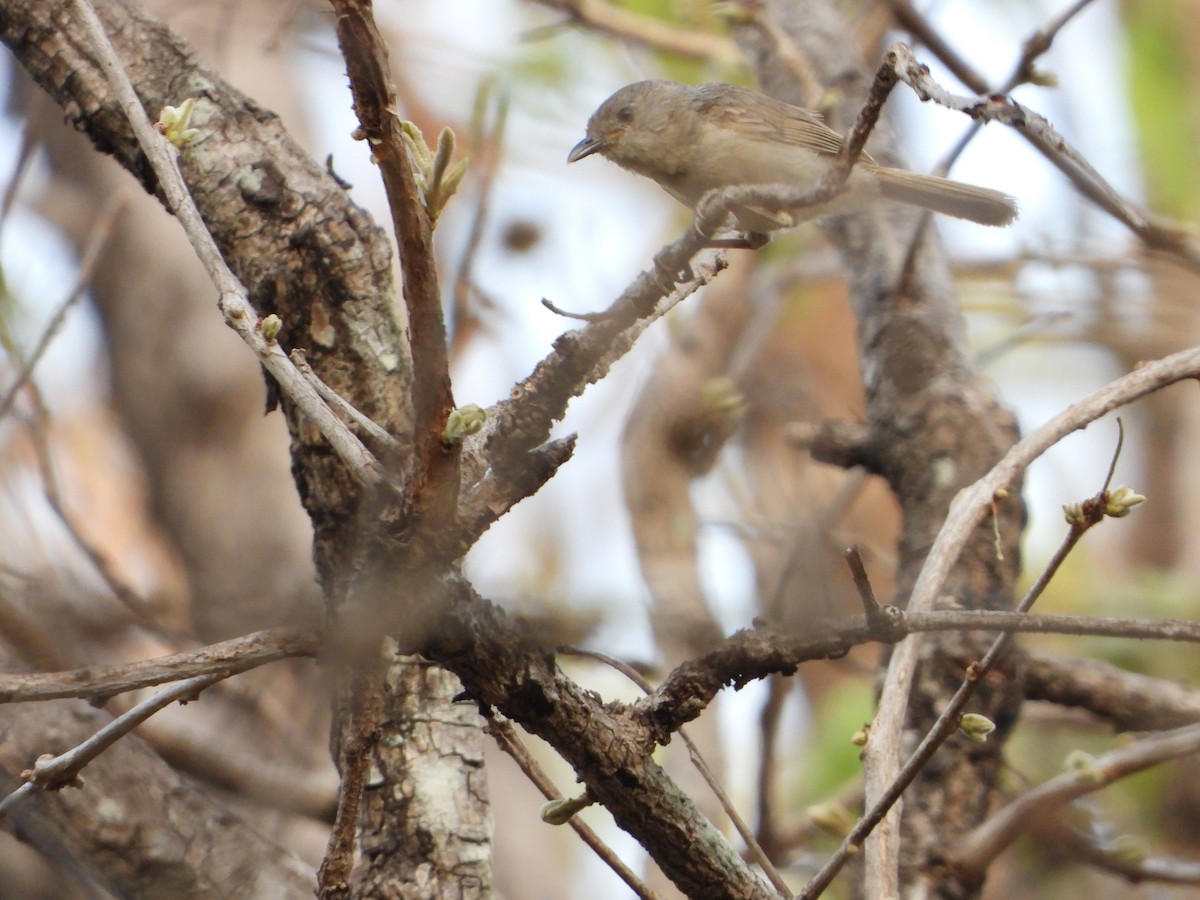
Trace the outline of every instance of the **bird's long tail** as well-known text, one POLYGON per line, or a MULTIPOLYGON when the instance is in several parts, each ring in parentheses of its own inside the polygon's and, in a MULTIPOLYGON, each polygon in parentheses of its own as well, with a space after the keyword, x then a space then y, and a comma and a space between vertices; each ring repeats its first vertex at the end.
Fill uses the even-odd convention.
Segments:
POLYGON ((1014 198, 1001 192, 930 175, 919 174, 898 169, 880 167, 875 170, 883 197, 989 226, 1001 226, 1009 224, 1017 215, 1017 207, 1014 198))

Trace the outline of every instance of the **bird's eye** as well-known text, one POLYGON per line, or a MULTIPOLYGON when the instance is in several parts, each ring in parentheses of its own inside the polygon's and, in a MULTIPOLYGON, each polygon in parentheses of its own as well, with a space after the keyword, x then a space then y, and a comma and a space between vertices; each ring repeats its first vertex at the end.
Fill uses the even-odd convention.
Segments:
POLYGON ((618 120, 622 122, 630 122, 634 117, 634 108, 631 106, 625 106, 618 110, 617 115, 618 120))

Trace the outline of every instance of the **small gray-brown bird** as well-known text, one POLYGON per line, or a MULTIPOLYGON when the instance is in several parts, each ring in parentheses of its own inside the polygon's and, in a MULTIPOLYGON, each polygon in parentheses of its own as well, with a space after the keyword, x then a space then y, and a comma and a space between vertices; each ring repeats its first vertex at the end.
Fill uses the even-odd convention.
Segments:
MULTIPOLYGON (((814 187, 830 168, 843 145, 842 138, 815 113, 733 85, 714 83, 694 87, 663 79, 634 83, 615 92, 589 118, 586 137, 569 152, 568 163, 598 152, 624 168, 650 178, 691 209, 711 190, 735 186, 782 184, 799 187, 814 187)), ((853 168, 843 191, 826 203, 781 214, 761 207, 744 206, 733 209, 739 227, 750 232, 765 232, 824 215, 861 210, 880 197, 987 225, 999 226, 1011 223, 1017 212, 1014 199, 998 191, 880 165, 864 154, 853 168)))

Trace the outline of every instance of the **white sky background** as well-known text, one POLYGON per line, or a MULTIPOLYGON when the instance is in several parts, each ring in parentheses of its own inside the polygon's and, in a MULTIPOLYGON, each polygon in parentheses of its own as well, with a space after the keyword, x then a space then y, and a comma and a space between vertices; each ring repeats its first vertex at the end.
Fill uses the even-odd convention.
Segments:
MULTIPOLYGON (((495 185, 490 219, 475 266, 474 279, 499 307, 487 316, 487 330, 462 359, 453 379, 458 404, 497 401, 549 351, 552 338, 573 325, 541 307, 542 296, 569 310, 588 311, 605 307, 686 223, 677 204, 658 190, 597 157, 567 168, 565 158, 595 106, 620 85, 657 74, 642 55, 568 28, 538 45, 519 42, 524 29, 556 20, 557 14, 511 0, 417 0, 381 4, 381 14, 402 17, 407 46, 392 52, 427 104, 458 130, 466 128, 476 87, 486 76, 497 76, 511 103, 505 156, 495 185), (515 255, 502 247, 503 228, 516 219, 537 225, 542 237, 530 252, 515 255), (547 57, 563 70, 559 80, 519 74, 526 60, 547 57)), ((538 496, 525 502, 489 532, 469 556, 469 571, 485 594, 510 603, 569 603, 604 616, 597 643, 620 655, 646 659, 654 654, 645 617, 646 592, 638 572, 617 472, 617 448, 624 417, 663 337, 660 323, 605 381, 574 402, 560 433, 579 431, 577 455, 538 496)), ((989 229, 942 219, 939 224, 953 253, 975 258, 1003 257, 1026 250, 1090 250, 1117 257, 1131 244, 1123 229, 1079 201, 1065 180, 1020 139, 994 124, 973 144, 954 170, 955 177, 1005 190, 1019 198, 1021 218, 1011 229, 989 229)), ((1128 181, 1138 170, 1124 103, 1115 3, 1099 0, 1061 33, 1040 67, 1057 73, 1060 89, 1022 89, 1017 98, 1043 113, 1120 191, 1137 199, 1141 187, 1128 181)), ((1099 350, 1070 343, 1017 350, 988 368, 1027 431, 1118 374, 1099 350)), ((1009 74, 1025 37, 1067 6, 1067 0, 997 3, 939 0, 931 13, 942 31, 996 83, 1009 74)), ((1062 534, 1060 504, 1088 496, 1099 488, 1115 441, 1116 425, 1100 424, 1072 437, 1034 466, 1026 490, 1033 512, 1033 565, 1062 534)), ((348 139, 353 126, 342 68, 327 46, 297 60, 297 77, 312 100, 322 130, 314 139, 315 156, 333 152, 337 171, 355 185, 354 197, 386 224, 386 208, 363 146, 348 139)), ((32 337, 60 298, 70 266, 54 233, 18 210, 2 235, 0 262, 10 286, 28 308, 20 333, 32 337)), ((60 415, 98 399, 86 386, 96 384, 98 338, 91 312, 74 312, 38 375, 60 415)), ((932 167, 967 126, 964 118, 916 100, 900 85, 890 102, 913 168, 932 167)), ((711 578, 711 598, 730 629, 747 622, 750 586, 740 551, 725 530, 714 528, 704 534, 704 570, 711 578)), ((1032 309, 1087 317, 1094 284, 1084 271, 1028 265, 1017 282, 1032 309)), ((469 175, 437 233, 448 285, 457 266, 474 203, 475 184, 469 175)), ((981 347, 1006 337, 1014 323, 980 316, 970 322, 981 347)), ((0 171, 11 172, 19 135, 10 122, 0 134, 0 171)), ((736 732, 745 733, 759 701, 727 704, 723 714, 743 720, 736 732)), ((1127 447, 1117 479, 1137 485, 1136 447, 1127 447)), ((719 491, 697 491, 713 521, 724 520, 719 491)), ((608 883, 587 878, 579 897, 613 897, 608 883)), ((10 515, 14 486, 0 485, 0 515, 10 515)), ((953 91, 962 89, 934 64, 934 76, 953 91)))

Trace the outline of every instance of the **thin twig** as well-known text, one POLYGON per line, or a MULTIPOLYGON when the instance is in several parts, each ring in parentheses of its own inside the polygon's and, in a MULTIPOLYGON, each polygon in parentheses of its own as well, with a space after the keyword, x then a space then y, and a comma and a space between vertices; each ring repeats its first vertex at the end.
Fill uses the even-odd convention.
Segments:
POLYGON ((1034 33, 1023 43, 1021 55, 1011 74, 1002 87, 1000 92, 1007 93, 1019 86, 1037 79, 1034 63, 1051 48, 1054 40, 1066 25, 1089 5, 1094 0, 1076 0, 1076 2, 1050 21, 1048 25, 1034 33))
POLYGON ((33 131, 32 118, 26 122, 22 132, 21 144, 15 163, 13 172, 6 183, 2 201, 0 201, 0 233, 2 233, 15 202, 20 187, 36 154, 38 142, 33 131))
POLYGON ((875 595, 865 568, 859 548, 852 545, 843 552, 843 556, 849 568, 869 625, 877 623, 884 612, 875 595))
POLYGON ((903 626, 909 634, 969 630, 1021 633, 1124 638, 1131 640, 1156 640, 1185 643, 1200 643, 1200 622, 1181 619, 1133 619, 1087 616, 1027 614, 1017 610, 1010 611, 988 610, 939 610, 917 613, 904 613, 903 626))
MULTIPOLYGON (((453 280, 452 305, 453 332, 450 358, 456 359, 480 327, 481 317, 471 301, 472 297, 482 298, 482 293, 475 289, 474 270, 478 254, 490 215, 495 183, 503 153, 503 143, 509 108, 507 93, 500 91, 494 120, 488 128, 487 114, 491 98, 495 92, 495 80, 489 79, 481 84, 476 94, 472 116, 469 140, 476 184, 475 210, 471 216, 469 233, 453 280)), ((480 306, 489 302, 481 299, 480 306)))
MULTIPOLYGON (((638 14, 598 0, 537 0, 541 5, 563 12, 568 17, 566 24, 583 24, 592 32, 604 33, 639 45, 689 58, 718 62, 736 60, 739 54, 735 46, 727 38, 696 31, 685 31, 648 16, 638 14)), ((553 26, 526 33, 526 40, 535 39, 557 27, 553 26)))
POLYGON ((976 93, 982 95, 989 93, 989 86, 985 78, 977 72, 970 62, 960 55, 951 43, 944 39, 924 15, 917 11, 908 0, 885 0, 898 24, 912 35, 950 70, 963 84, 976 93))
POLYGON ((191 678, 168 687, 114 719, 85 741, 68 751, 55 757, 37 759, 33 769, 21 773, 28 783, 0 802, 0 816, 10 812, 23 799, 31 795, 33 789, 55 790, 78 783, 79 772, 101 753, 158 711, 177 701, 185 703, 196 699, 203 690, 229 675, 222 673, 191 678))
MULTIPOLYGON (((500 749, 507 753, 536 788, 550 801, 564 799, 553 782, 521 742, 512 724, 493 715, 484 730, 493 737, 500 749)), ((643 900, 658 900, 658 895, 647 886, 603 841, 579 816, 572 816, 567 822, 601 860, 606 864, 643 900)))
POLYGON ((398 441, 383 428, 356 408, 352 404, 331 388, 320 378, 307 361, 305 352, 297 347, 289 355, 290 359, 304 377, 330 407, 341 414, 347 422, 356 425, 369 435, 371 439, 395 453, 401 452, 402 448, 398 441))
MULTIPOLYGON (((1001 659, 1013 638, 1013 631, 997 636, 982 660, 968 668, 968 674, 886 790, 875 801, 845 838, 840 846, 798 895, 798 900, 811 900, 821 895, 852 855, 856 854, 866 838, 887 814, 935 753, 957 728, 960 717, 968 702, 987 675, 1001 659)), ((1066 558, 1084 534, 1095 522, 1072 525, 1053 557, 1017 608, 1017 613, 1025 613, 1041 595, 1066 558)), ((877 737, 872 733, 867 746, 877 737)))
POLYGON ((1178 729, 1149 736, 1095 758, 1081 760, 1076 768, 1052 779, 1023 795, 978 827, 947 851, 947 857, 965 872, 982 872, 993 859, 1015 840, 1030 820, 1131 775, 1167 761, 1200 753, 1200 725, 1190 725, 1178 729))
POLYGON ((289 628, 265 630, 193 650, 142 661, 112 665, 96 665, 64 672, 0 675, 0 703, 36 701, 66 698, 85 698, 97 704, 115 695, 175 680, 213 674, 234 675, 281 659, 314 655, 318 648, 318 639, 315 633, 289 628))
POLYGON ((607 312, 582 313, 572 312, 561 308, 547 298, 542 298, 540 302, 544 307, 560 317, 591 323, 602 321, 606 316, 607 312))
POLYGON ((1093 0, 1079 0, 1049 23, 1046 27, 1034 33, 1023 43, 1021 55, 1009 77, 998 90, 993 88, 971 63, 957 53, 953 46, 940 35, 927 18, 914 8, 908 0, 885 0, 900 26, 910 32, 966 86, 977 94, 985 96, 994 93, 1006 93, 1031 80, 1034 74, 1033 65, 1039 57, 1049 50, 1058 33, 1080 12, 1093 0))
MULTIPOLYGON (((0 399, 0 420, 7 415, 20 390, 28 380, 64 321, 70 309, 82 299, 94 273, 96 265, 111 236, 116 219, 123 206, 123 201, 113 194, 104 202, 96 222, 87 238, 75 282, 50 318, 32 352, 20 362, 16 379, 0 399)), ((10 350, 10 354, 15 354, 15 347, 10 350)))
POLYGON ((1115 470, 1123 448, 1125 437, 1123 422, 1120 416, 1116 416, 1116 421, 1118 429, 1118 441, 1113 453, 1103 486, 1101 490, 1101 495, 1106 494, 1108 491, 1115 474, 1115 470))
POLYGON ((964 113, 980 122, 999 121, 1019 133, 1070 180, 1081 193, 1132 231, 1147 247, 1164 252, 1172 259, 1193 271, 1200 271, 1200 240, 1189 229, 1138 207, 1120 195, 1083 155, 1071 146, 1046 118, 1008 97, 998 94, 985 97, 961 97, 949 92, 933 79, 927 67, 917 61, 909 48, 902 44, 893 44, 884 55, 885 64, 893 68, 896 76, 908 84, 922 101, 933 101, 947 108, 964 113))
POLYGON ((849 168, 859 160, 867 140, 877 124, 884 105, 899 77, 885 55, 872 80, 867 96, 852 130, 843 143, 841 158, 849 168))

